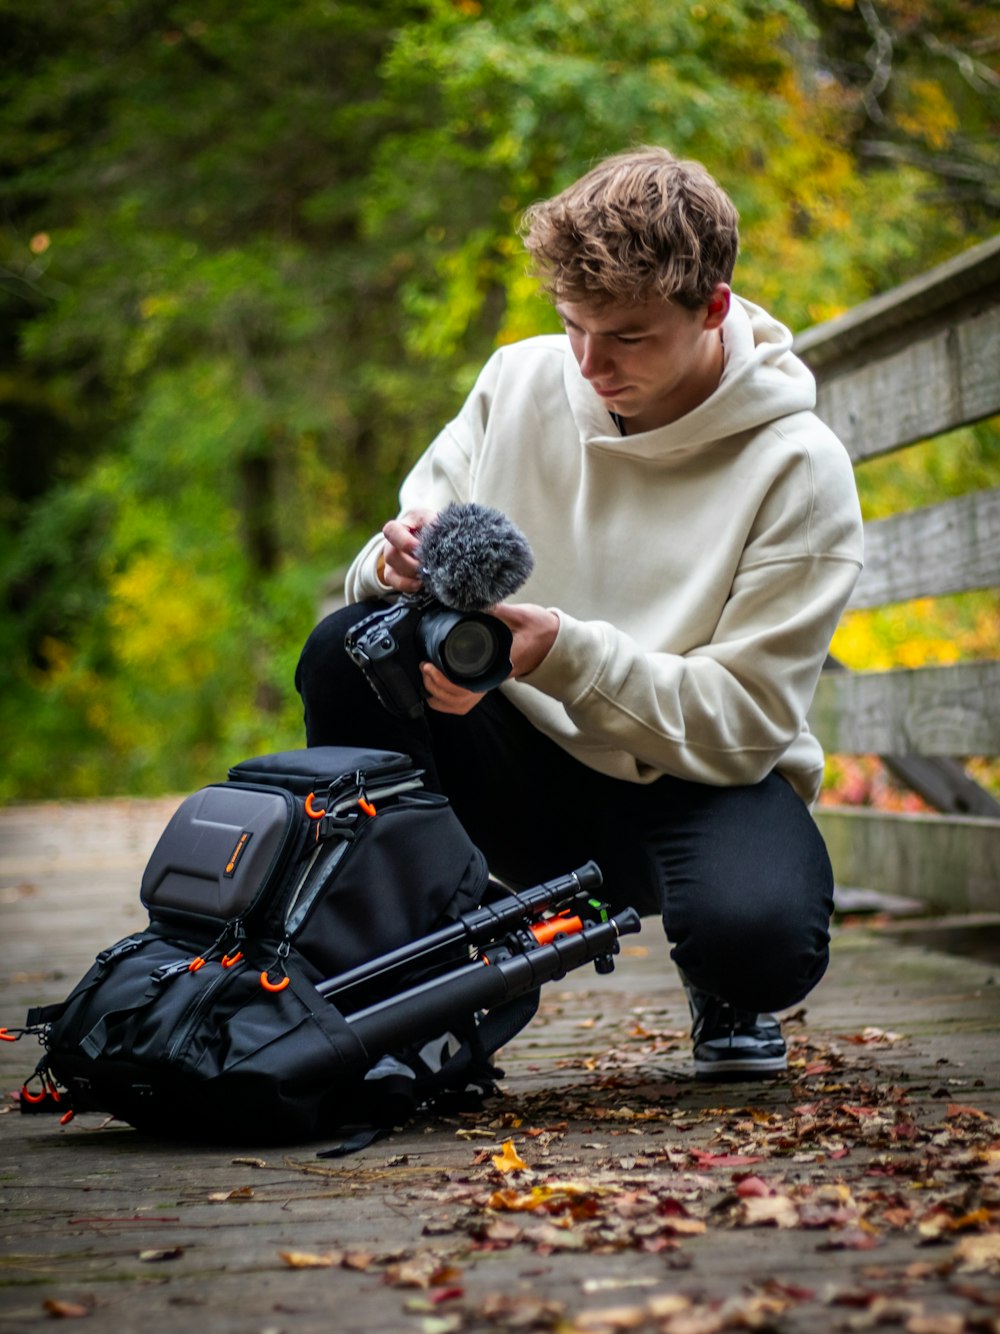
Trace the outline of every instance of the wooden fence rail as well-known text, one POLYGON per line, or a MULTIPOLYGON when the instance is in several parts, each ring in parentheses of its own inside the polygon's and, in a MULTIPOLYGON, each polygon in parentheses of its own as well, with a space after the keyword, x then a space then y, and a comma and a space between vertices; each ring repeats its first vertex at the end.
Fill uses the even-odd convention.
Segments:
MULTIPOLYGON (((941 813, 910 817, 859 809, 820 807, 816 815, 830 847, 838 882, 919 898, 935 911, 1000 911, 1000 803, 971 780, 959 762, 961 757, 1000 754, 1000 661, 962 662, 951 666, 849 674, 831 659, 817 691, 809 721, 829 753, 878 755, 941 813)), ((1000 236, 912 281, 798 337, 795 348, 818 377, 818 414, 837 432, 857 464, 1000 413, 1000 236)), ((1000 585, 1000 488, 983 490, 866 524, 866 565, 848 609, 870 608, 907 600, 990 588, 1000 585)))

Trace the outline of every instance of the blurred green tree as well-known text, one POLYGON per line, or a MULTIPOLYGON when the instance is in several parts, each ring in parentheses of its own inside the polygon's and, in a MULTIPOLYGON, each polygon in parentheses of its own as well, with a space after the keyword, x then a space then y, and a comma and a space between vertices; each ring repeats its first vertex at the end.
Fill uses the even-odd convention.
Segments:
POLYGON ((4 0, 6 52, 0 75, 0 375, 2 727, 11 740, 0 797, 185 789, 241 755, 300 741, 291 671, 324 578, 391 511, 400 474, 453 410, 492 345, 554 326, 525 271, 516 232, 519 212, 607 153, 646 140, 703 160, 735 195, 744 223, 739 288, 797 328, 826 318, 996 229, 997 200, 989 188, 955 190, 956 163, 993 161, 996 45, 973 5, 950 0, 938 23, 929 3, 726 0, 712 6, 667 0, 382 0, 377 6, 336 0, 251 0, 237 9, 209 0, 80 0, 56 13, 4 0), (883 88, 876 27, 889 29, 899 56, 883 88), (870 129, 874 104, 889 118, 870 129))

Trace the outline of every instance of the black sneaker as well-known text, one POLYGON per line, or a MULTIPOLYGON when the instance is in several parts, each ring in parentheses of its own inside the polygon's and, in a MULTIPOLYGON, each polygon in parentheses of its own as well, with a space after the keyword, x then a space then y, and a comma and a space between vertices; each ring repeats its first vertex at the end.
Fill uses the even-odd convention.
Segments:
POLYGON ((778 1021, 771 1015, 742 1010, 719 998, 693 988, 684 981, 693 1021, 692 1034, 695 1077, 707 1080, 734 1080, 768 1076, 787 1070, 787 1049, 778 1021))

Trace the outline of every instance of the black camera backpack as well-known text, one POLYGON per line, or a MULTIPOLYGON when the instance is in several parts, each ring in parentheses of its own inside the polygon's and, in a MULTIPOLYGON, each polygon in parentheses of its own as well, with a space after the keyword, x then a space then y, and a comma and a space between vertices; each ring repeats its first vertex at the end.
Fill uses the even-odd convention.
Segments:
POLYGON ((589 895, 601 882, 596 866, 514 895, 491 882, 483 855, 471 842, 444 797, 423 789, 420 772, 399 752, 320 746, 248 760, 230 769, 228 781, 203 788, 183 801, 160 837, 142 877, 141 899, 149 914, 149 927, 106 948, 64 1002, 30 1011, 25 1031, 37 1034, 47 1051, 20 1095, 23 1111, 102 1111, 156 1135, 237 1143, 292 1142, 318 1138, 346 1126, 400 1124, 418 1107, 450 1090, 489 1092, 497 1072, 488 1058, 532 1017, 540 984, 589 959, 608 969, 620 932, 639 928, 633 913, 610 920, 603 904, 589 895))

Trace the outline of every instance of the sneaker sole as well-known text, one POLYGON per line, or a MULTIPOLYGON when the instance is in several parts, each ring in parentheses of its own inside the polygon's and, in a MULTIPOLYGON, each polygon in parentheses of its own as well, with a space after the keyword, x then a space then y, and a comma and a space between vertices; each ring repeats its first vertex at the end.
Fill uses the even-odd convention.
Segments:
POLYGON ((730 1058, 713 1061, 704 1061, 694 1060, 694 1073, 697 1078, 706 1080, 719 1079, 751 1079, 760 1076, 787 1072, 787 1057, 781 1057, 750 1059, 730 1058))

